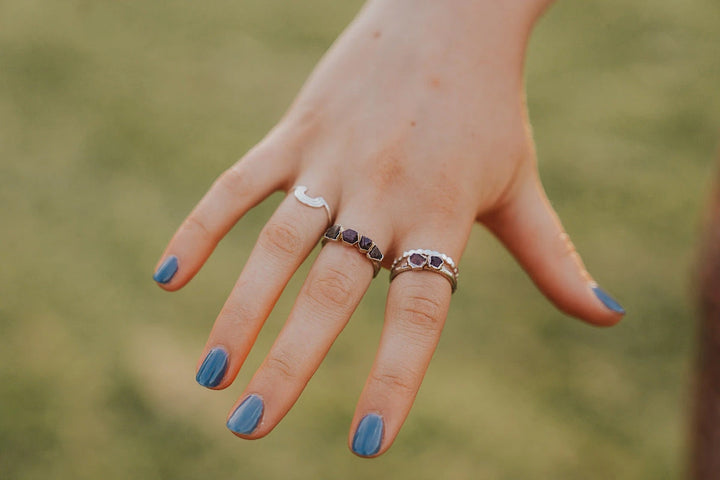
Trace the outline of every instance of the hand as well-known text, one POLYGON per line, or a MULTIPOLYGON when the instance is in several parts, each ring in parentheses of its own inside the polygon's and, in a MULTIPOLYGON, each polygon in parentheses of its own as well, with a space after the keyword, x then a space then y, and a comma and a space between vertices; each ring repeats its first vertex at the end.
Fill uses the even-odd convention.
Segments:
MULTIPOLYGON (((320 62, 289 111, 269 135, 219 178, 181 226, 161 258, 155 278, 165 290, 178 290, 197 273, 220 239, 251 208, 273 192, 305 184, 310 196, 323 196, 334 209, 335 222, 371 237, 385 254, 384 267, 405 250, 419 248, 438 250, 459 261, 474 222, 482 222, 508 247, 546 296, 562 311, 598 325, 613 325, 625 311, 592 281, 545 196, 537 174, 533 145, 524 105, 522 66, 527 37, 543 3, 519 0, 514 2, 378 0, 370 2, 320 62)), ((358 304, 374 276, 371 262, 354 248, 331 242, 322 249, 276 342, 229 416, 228 427, 244 439, 266 436, 291 408, 358 304)), ((452 290, 447 279, 426 270, 400 274, 389 286, 385 326, 375 362, 356 409, 349 436, 350 447, 360 456, 376 456, 390 447, 409 411, 439 338, 448 310, 452 290)), ((234 380, 264 322, 293 273, 307 257, 328 226, 325 211, 305 206, 289 194, 267 223, 214 326, 198 366, 198 381, 209 388, 224 389, 234 380)))

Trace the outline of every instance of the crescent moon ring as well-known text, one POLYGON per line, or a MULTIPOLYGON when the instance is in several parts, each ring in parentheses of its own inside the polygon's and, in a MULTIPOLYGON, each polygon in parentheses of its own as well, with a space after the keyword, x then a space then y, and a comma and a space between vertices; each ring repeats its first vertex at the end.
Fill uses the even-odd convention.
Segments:
POLYGON ((299 185, 294 187, 294 195, 299 202, 310 207, 315 208, 324 208, 326 212, 328 219, 328 224, 332 224, 332 212, 330 207, 322 196, 315 197, 311 197, 306 194, 307 188, 306 186, 299 185))

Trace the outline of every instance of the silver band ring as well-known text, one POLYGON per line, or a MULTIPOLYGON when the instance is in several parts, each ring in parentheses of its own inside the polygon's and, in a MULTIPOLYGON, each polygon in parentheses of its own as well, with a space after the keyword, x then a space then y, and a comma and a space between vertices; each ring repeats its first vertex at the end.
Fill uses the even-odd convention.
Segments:
POLYGON ((306 194, 306 191, 309 189, 305 186, 299 185, 293 188, 294 195, 298 201, 307 206, 314 208, 324 208, 326 212, 328 220, 328 225, 332 224, 332 212, 330 207, 322 196, 315 197, 311 197, 306 194))
POLYGON ((368 237, 359 234, 356 230, 344 228, 342 225, 336 224, 327 229, 322 238, 322 244, 324 245, 329 241, 340 242, 349 246, 354 246, 372 262, 374 273, 373 278, 379 273, 384 256, 378 246, 368 237))
POLYGON ((402 256, 395 259, 391 267, 390 279, 391 283, 397 275, 409 271, 418 271, 422 270, 435 272, 440 274, 450 282, 453 294, 456 291, 459 272, 455 263, 452 258, 442 253, 436 251, 425 249, 415 249, 413 250, 405 251, 402 256))

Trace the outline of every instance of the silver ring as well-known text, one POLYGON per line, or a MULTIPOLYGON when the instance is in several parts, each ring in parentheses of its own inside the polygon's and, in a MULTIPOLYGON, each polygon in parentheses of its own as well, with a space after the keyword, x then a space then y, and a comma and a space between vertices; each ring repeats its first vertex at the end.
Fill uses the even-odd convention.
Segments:
POLYGON ((293 188, 294 192, 293 191, 294 195, 298 201, 307 206, 314 208, 324 208, 326 212, 328 220, 328 225, 332 224, 332 212, 330 207, 323 197, 320 196, 316 197, 311 197, 306 194, 307 188, 306 186, 298 185, 293 188))
POLYGON ((435 272, 440 274, 450 282, 453 294, 456 291, 459 272, 455 263, 451 257, 442 253, 436 251, 425 249, 415 249, 406 251, 399 257, 394 260, 391 267, 390 282, 401 273, 414 270, 423 270, 435 272))

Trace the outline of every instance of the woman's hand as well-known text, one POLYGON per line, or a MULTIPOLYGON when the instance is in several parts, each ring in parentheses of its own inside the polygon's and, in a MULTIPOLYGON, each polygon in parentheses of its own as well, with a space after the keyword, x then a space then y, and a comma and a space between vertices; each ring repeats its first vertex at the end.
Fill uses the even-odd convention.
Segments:
MULTIPOLYGON (((311 197, 323 196, 334 210, 335 222, 372 238, 385 255, 385 268, 406 249, 434 249, 459 260, 475 220, 485 224, 508 247, 546 296, 563 311, 597 325, 613 325, 623 316, 622 308, 592 282, 540 186, 524 103, 522 68, 527 37, 546 0, 495 2, 468 0, 425 1, 409 0, 376 0, 370 2, 322 60, 283 119, 253 150, 222 174, 178 230, 160 260, 155 278, 165 290, 175 291, 185 285, 201 267, 218 242, 247 211, 273 192, 305 184, 311 197)), ((355 249, 332 241, 324 247, 311 269, 282 332, 229 416, 228 427, 244 439, 266 436, 291 408, 358 304, 374 275, 371 261, 355 249)), ((411 407, 443 327, 452 293, 449 281, 430 271, 414 271, 399 275, 389 286, 385 324, 379 350, 358 404, 349 437, 351 449, 361 456, 376 456, 390 447, 411 407)), ((214 327, 198 365, 198 381, 209 388, 224 389, 234 380, 262 326, 291 276, 312 250, 329 224, 324 210, 307 207, 289 194, 264 228, 214 327)))

